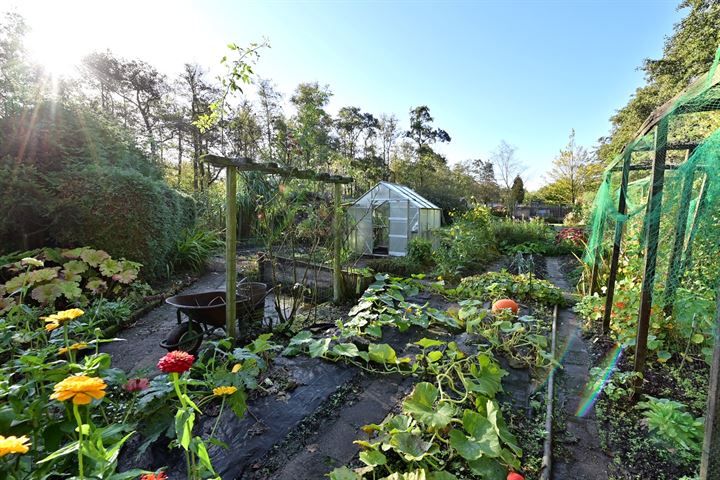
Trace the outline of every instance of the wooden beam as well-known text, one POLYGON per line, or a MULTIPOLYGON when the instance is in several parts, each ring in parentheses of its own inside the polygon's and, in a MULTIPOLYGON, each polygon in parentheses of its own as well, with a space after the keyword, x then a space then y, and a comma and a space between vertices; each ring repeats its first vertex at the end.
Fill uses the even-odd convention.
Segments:
POLYGON ((719 290, 716 307, 714 334, 715 339, 710 374, 709 389, 705 417, 704 440, 701 455, 700 480, 717 480, 720 476, 720 339, 720 290, 719 290))
MULTIPOLYGON (((655 136, 655 155, 651 179, 651 183, 646 210, 645 251, 641 297, 638 319, 637 336, 636 340, 634 370, 640 373, 644 373, 647 354, 647 342, 655 276, 661 210, 663 193, 667 137, 668 131, 668 119, 663 117, 657 125, 655 136)), ((635 384, 635 393, 637 394, 642 386, 643 378, 639 377, 635 384)))
POLYGON ((226 250, 225 254, 226 268, 226 331, 228 335, 234 339, 238 339, 238 333, 236 317, 236 284, 237 280, 236 261, 237 235, 238 218, 237 217, 237 171, 235 166, 231 165, 226 167, 226 250))
MULTIPOLYGON (((664 312, 666 317, 672 315, 675 294, 679 283, 679 278, 682 274, 680 271, 681 265, 681 261, 685 239, 687 222, 694 181, 694 177, 695 169, 690 167, 683 177, 682 182, 682 187, 677 214, 675 221, 675 233, 668 266, 664 296, 664 312)), ((688 149, 686 157, 686 163, 691 155, 692 151, 688 149)))
POLYGON ((353 182, 353 178, 338 175, 334 175, 326 172, 316 172, 312 170, 300 170, 296 168, 292 168, 282 167, 273 162, 265 163, 256 163, 252 159, 244 157, 234 158, 229 158, 211 154, 206 154, 201 157, 201 161, 208 163, 217 167, 226 167, 233 166, 239 171, 256 171, 267 174, 275 174, 294 178, 311 180, 326 183, 348 184, 353 182))
POLYGON ((343 280, 341 266, 341 221, 342 210, 341 205, 341 183, 334 183, 334 204, 333 227, 333 300, 335 304, 340 304, 343 299, 343 280))
MULTIPOLYGON (((616 222, 614 235, 613 248, 607 285, 605 308, 603 316, 602 329, 603 334, 609 333, 611 315, 613 306, 615 286, 619 263, 623 232, 625 223, 624 219, 618 218, 616 222)), ((623 155, 621 184, 620 186, 618 206, 618 216, 625 216, 627 208, 627 191, 632 151, 628 150, 623 155)))
MULTIPOLYGON (((652 163, 641 163, 643 164, 630 165, 628 168, 629 171, 643 171, 650 170, 654 167, 652 163)), ((674 170, 680 167, 680 164, 666 164, 664 167, 665 170, 674 170)), ((622 171, 624 167, 620 166, 616 166, 611 169, 611 171, 622 171)))

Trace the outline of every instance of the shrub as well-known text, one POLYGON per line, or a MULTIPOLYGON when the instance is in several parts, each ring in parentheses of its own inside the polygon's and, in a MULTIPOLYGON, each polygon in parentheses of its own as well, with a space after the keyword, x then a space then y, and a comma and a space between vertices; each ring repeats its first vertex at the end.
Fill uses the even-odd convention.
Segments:
POLYGON ((193 226, 195 218, 194 200, 170 188, 163 183, 147 177, 136 171, 114 168, 89 167, 75 172, 70 176, 62 176, 57 185, 57 203, 50 231, 52 238, 65 245, 92 245, 102 248, 112 255, 126 258, 142 263, 151 277, 164 271, 169 257, 175 249, 177 240, 183 232, 193 226))
POLYGON ((385 258, 377 258, 369 260, 365 266, 377 273, 385 273, 397 276, 405 277, 422 272, 422 266, 407 257, 387 257, 385 258))
POLYGON ((495 257, 496 253, 495 241, 491 225, 491 215, 489 209, 481 206, 477 206, 456 219, 450 227, 441 230, 442 239, 440 248, 434 251, 434 257, 439 275, 450 277, 456 277, 471 269, 478 268, 495 257))
POLYGON ((193 272, 198 272, 202 270, 205 264, 212 254, 222 247, 224 243, 217 232, 196 227, 184 231, 180 238, 176 239, 175 249, 171 256, 170 265, 172 270, 187 269, 193 272))
POLYGON ((412 238, 408 244, 407 256, 410 261, 417 264, 427 266, 433 263, 432 255, 433 253, 433 247, 431 241, 421 238, 412 238))
POLYGON ((554 244, 554 238, 553 229, 540 219, 534 219, 530 221, 524 221, 508 219, 496 220, 492 225, 495 237, 498 241, 501 252, 505 254, 513 254, 519 252, 525 253, 544 254, 554 244))

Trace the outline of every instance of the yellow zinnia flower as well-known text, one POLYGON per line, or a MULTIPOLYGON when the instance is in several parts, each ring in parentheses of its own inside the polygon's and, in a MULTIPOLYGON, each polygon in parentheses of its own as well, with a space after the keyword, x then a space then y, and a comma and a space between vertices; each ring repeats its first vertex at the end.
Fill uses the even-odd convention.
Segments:
POLYGON ((213 389, 213 394, 216 396, 228 396, 234 394, 237 390, 237 388, 233 386, 221 386, 213 389))
POLYGON ((13 436, 5 437, 0 434, 0 457, 13 453, 26 454, 29 450, 29 438, 25 436, 17 437, 13 436))
POLYGON ((242 368, 242 363, 236 363, 232 368, 231 372, 234 373, 238 373, 242 368))
POLYGON ((29 265, 37 267, 41 267, 44 266, 44 262, 39 260, 32 257, 26 257, 22 259, 21 260, 21 265, 25 266, 29 265))
POLYGON ((68 351, 79 350, 84 349, 88 347, 88 343, 81 342, 79 343, 71 344, 69 348, 63 347, 59 348, 58 353, 59 354, 61 355, 67 353, 68 351))
POLYGON ((58 312, 54 314, 44 317, 40 317, 46 322, 45 329, 49 332, 58 328, 63 324, 68 321, 72 320, 81 316, 85 313, 83 310, 76 308, 58 312))
POLYGON ((85 405, 90 403, 93 399, 102 399, 105 395, 105 389, 107 386, 101 378, 91 377, 83 375, 77 375, 66 378, 54 386, 54 392, 49 398, 61 401, 72 399, 73 403, 77 405, 85 405))

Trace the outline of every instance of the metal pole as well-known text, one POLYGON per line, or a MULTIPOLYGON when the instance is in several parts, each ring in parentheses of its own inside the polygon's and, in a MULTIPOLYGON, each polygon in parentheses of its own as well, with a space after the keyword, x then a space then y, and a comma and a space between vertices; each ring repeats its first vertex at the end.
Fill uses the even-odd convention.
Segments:
POLYGON ((335 304, 339 304, 342 300, 343 281, 342 276, 341 261, 340 257, 341 253, 341 224, 340 220, 341 212, 341 183, 334 183, 334 204, 333 227, 334 238, 333 239, 333 300, 335 304))
POLYGON ((606 300, 602 326, 603 335, 609 332, 611 314, 613 305, 615 285, 618 268, 624 226, 626 220, 620 217, 626 215, 627 205, 627 189, 629 178, 629 171, 632 155, 632 150, 628 148, 623 157, 622 174, 619 194, 618 211, 618 217, 616 221, 613 248, 607 285, 606 300))
MULTIPOLYGON (((651 179, 651 185, 647 205, 645 222, 647 226, 644 265, 636 344, 634 370, 640 373, 644 373, 647 354, 647 341, 651 311, 657 256, 657 252, 663 191, 668 127, 668 120, 665 116, 658 123, 655 135, 655 154, 651 179)), ((640 390, 643 380, 641 376, 635 383, 636 393, 640 390)))
POLYGON ((236 258, 237 236, 238 219, 237 218, 237 201, 236 197, 237 187, 237 168, 229 165, 226 169, 226 250, 225 254, 226 268, 226 330, 228 335, 234 339, 238 339, 238 334, 236 320, 236 284, 237 278, 236 258))
POLYGON ((717 299, 716 316, 714 330, 714 339, 713 356, 710 374, 710 381, 705 419, 704 440, 701 455, 700 480, 720 480, 720 289, 717 299))
MULTIPOLYGON (((682 253, 685 240, 687 221, 694 180, 694 165, 691 165, 689 169, 683 177, 683 182, 680 200, 675 225, 675 234, 672 247, 666 279, 666 286, 664 296, 664 313, 666 317, 672 315, 675 294, 679 283, 682 253)), ((688 150, 686 156, 686 163, 692 152, 688 150)))

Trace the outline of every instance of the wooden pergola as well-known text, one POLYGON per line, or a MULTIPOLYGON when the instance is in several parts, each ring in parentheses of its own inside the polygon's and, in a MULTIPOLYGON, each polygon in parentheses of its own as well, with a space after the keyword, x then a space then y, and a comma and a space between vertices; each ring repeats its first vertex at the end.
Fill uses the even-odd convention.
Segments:
MULTIPOLYGON (((655 278, 664 183, 666 170, 676 169, 679 165, 666 163, 667 151, 685 151, 685 161, 689 160, 699 143, 682 143, 668 144, 669 120, 677 116, 701 112, 720 111, 720 67, 714 69, 695 80, 689 87, 653 112, 645 121, 633 139, 622 151, 622 159, 611 171, 621 171, 621 178, 612 252, 610 259, 604 314, 602 324, 603 334, 609 332, 621 246, 627 208, 627 192, 630 171, 650 171, 650 185, 645 212, 644 232, 645 237, 643 273, 635 350, 634 370, 643 374, 646 364, 648 335, 655 278), (654 152, 652 163, 632 164, 634 152, 654 152), (654 142, 644 142, 640 140, 652 133, 654 142)), ((675 222, 676 229, 672 241, 664 294, 666 299, 665 315, 671 314, 673 302, 679 282, 692 255, 692 246, 699 220, 706 206, 706 199, 709 183, 718 180, 709 176, 701 164, 694 169, 690 169, 683 176, 675 222), (696 173, 696 169, 703 177, 692 217, 688 224, 688 219, 696 173)), ((709 471, 720 473, 720 293, 716 315, 715 337, 706 420, 705 437, 701 465, 701 479, 720 478, 707 476, 709 471)), ((601 261, 602 249, 598 246, 591 276, 591 291, 598 292, 598 274, 601 261)), ((600 221, 603 228, 606 220, 605 212, 602 212, 600 221)))
POLYGON ((323 172, 319 173, 312 170, 306 170, 282 167, 275 163, 258 163, 249 158, 229 158, 212 154, 206 154, 201 157, 201 161, 226 170, 226 248, 225 252, 226 272, 226 331, 231 337, 236 339, 238 335, 236 320, 236 288, 237 276, 236 257, 238 222, 236 193, 237 195, 237 171, 253 171, 290 178, 310 180, 334 185, 333 246, 333 300, 338 304, 342 299, 342 270, 340 262, 341 238, 341 185, 352 183, 352 178, 323 172))

